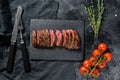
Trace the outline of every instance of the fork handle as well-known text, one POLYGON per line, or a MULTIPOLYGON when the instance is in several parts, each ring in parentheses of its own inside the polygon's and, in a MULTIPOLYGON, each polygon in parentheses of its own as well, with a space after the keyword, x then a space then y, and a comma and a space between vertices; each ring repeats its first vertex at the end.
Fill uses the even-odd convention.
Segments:
POLYGON ((29 56, 27 50, 27 49, 23 40, 21 40, 20 44, 21 42, 21 45, 22 53, 24 65, 25 72, 30 72, 31 70, 30 64, 29 61, 29 56))

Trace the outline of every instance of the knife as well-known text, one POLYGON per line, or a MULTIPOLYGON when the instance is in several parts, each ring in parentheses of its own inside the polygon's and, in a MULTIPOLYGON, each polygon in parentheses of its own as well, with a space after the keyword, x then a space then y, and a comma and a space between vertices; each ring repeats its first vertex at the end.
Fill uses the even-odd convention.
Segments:
POLYGON ((22 7, 20 6, 18 6, 16 15, 15 16, 15 21, 12 33, 11 40, 10 51, 8 59, 7 67, 7 71, 8 73, 12 73, 14 65, 15 55, 15 49, 16 45, 15 47, 18 33, 18 27, 22 13, 22 7))

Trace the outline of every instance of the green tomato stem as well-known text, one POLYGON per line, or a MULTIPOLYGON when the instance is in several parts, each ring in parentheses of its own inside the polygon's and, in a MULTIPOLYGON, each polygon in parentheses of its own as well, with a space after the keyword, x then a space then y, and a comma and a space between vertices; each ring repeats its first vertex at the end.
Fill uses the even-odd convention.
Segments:
POLYGON ((103 58, 104 51, 101 51, 102 55, 101 53, 101 56, 99 56, 98 60, 93 68, 90 72, 89 75, 92 75, 93 72, 96 68, 100 62, 103 58))

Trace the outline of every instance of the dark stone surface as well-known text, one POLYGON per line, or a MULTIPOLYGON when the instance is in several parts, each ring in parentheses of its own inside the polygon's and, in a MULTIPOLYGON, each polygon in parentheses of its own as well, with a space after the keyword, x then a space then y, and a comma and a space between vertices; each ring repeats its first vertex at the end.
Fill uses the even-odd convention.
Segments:
MULTIPOLYGON (((86 6, 84 5, 89 5, 87 0, 28 0, 30 1, 24 0, 1 0, 0 3, 0 80, 94 80, 93 78, 89 77, 83 77, 83 76, 79 74, 79 68, 82 63, 76 62, 62 62, 52 61, 54 62, 48 61, 38 61, 40 62, 35 61, 31 61, 32 72, 30 73, 26 73, 24 72, 22 58, 20 49, 19 45, 20 45, 18 41, 17 48, 17 53, 16 57, 14 73, 10 74, 7 74, 5 70, 7 59, 7 57, 9 53, 9 47, 10 39, 12 28, 12 26, 14 22, 14 15, 16 11, 16 9, 18 5, 22 5, 24 7, 23 22, 25 27, 25 31, 24 35, 26 39, 27 48, 29 49, 29 31, 30 19, 34 18, 43 19, 56 19, 81 20, 86 22, 85 30, 86 28, 85 41, 86 51, 85 53, 86 57, 84 58, 88 59, 91 55, 91 53, 94 47, 93 44, 94 44, 93 33, 88 20, 84 7, 86 6)), ((101 76, 96 80, 120 80, 120 63, 119 65, 120 60, 119 56, 120 56, 120 29, 120 0, 110 0, 108 1, 104 0, 105 2, 105 11, 102 26, 100 30, 99 37, 99 41, 101 42, 102 41, 108 44, 110 52, 113 54, 113 59, 112 61, 108 63, 106 68, 101 70, 101 76)))
POLYGON ((84 48, 84 23, 81 22, 83 21, 77 20, 51 20, 35 19, 31 19, 30 26, 30 53, 29 57, 30 55, 30 60, 53 60, 60 61, 58 60, 63 61, 61 60, 66 61, 83 61, 83 56, 85 51, 84 48), (66 49, 63 47, 59 48, 61 47, 45 48, 46 49, 42 48, 38 48, 34 47, 33 46, 31 42, 32 42, 32 31, 35 30, 40 30, 42 29, 49 29, 47 30, 53 29, 54 31, 56 30, 60 30, 61 32, 64 28, 64 30, 71 29, 76 30, 78 34, 80 37, 80 49, 76 50, 70 50, 66 49))

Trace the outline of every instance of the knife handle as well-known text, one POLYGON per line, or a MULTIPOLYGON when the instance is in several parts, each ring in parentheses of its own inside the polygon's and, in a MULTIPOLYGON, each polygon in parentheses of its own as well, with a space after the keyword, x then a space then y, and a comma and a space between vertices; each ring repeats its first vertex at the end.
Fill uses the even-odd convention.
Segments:
POLYGON ((11 43, 10 48, 10 52, 8 58, 7 67, 7 71, 8 73, 12 73, 13 71, 14 66, 15 54, 15 44, 17 43, 11 43))
POLYGON ((29 60, 29 56, 27 50, 27 49, 23 40, 21 40, 20 44, 21 42, 21 45, 22 53, 24 65, 25 72, 30 72, 31 70, 29 60))

